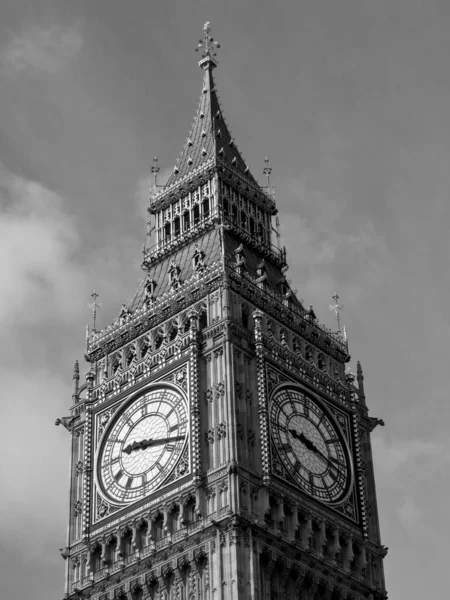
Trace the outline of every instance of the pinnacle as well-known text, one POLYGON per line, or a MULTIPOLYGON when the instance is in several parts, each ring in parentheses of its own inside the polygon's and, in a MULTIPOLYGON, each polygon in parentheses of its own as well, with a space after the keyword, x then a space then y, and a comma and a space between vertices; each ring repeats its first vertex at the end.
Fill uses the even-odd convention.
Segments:
POLYGON ((197 110, 190 133, 173 170, 166 184, 166 189, 179 182, 191 173, 205 166, 215 166, 220 158, 221 164, 228 165, 248 180, 254 185, 258 185, 249 170, 237 147, 234 139, 231 135, 221 109, 213 76, 212 71, 216 63, 211 59, 210 55, 206 55, 200 62, 203 72, 203 82, 197 110))

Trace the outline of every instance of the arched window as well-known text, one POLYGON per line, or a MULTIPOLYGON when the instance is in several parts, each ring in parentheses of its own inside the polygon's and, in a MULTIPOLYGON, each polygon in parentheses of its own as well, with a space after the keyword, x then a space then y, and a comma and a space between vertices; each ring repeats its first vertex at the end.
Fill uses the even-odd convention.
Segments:
POLYGON ((174 236, 177 237, 180 235, 180 217, 176 217, 174 221, 174 236))
POLYGON ((166 223, 164 227, 164 235, 165 241, 170 241, 171 235, 171 225, 170 223, 166 223))
POLYGON ((244 326, 247 330, 249 326, 249 309, 246 303, 242 305, 241 317, 243 328, 244 326))
POLYGON ((102 567, 102 549, 99 543, 94 548, 91 554, 91 562, 90 566, 92 573, 96 573, 100 571, 102 567))
POLYGON ((162 514, 158 514, 154 521, 154 537, 156 541, 160 541, 161 540, 165 537, 164 524, 164 518, 162 514))
POLYGON ((134 549, 132 543, 132 531, 128 528, 124 533, 123 537, 122 538, 122 542, 121 553, 123 557, 127 557, 132 555, 134 551, 134 549))
POLYGON ((324 370, 326 366, 326 365, 323 353, 319 353, 317 357, 318 364, 318 368, 324 370))
POLYGON ((178 504, 174 506, 170 512, 171 529, 172 533, 173 533, 177 532, 180 528, 180 507, 178 504))
POLYGON ((203 309, 201 313, 199 318, 198 325, 199 331, 201 331, 207 327, 208 326, 207 315, 206 309, 203 309))
POLYGON ((178 328, 176 324, 174 323, 171 328, 170 331, 169 336, 169 340, 172 341, 177 337, 178 333, 178 328))
POLYGON ((202 203, 202 212, 203 218, 207 218, 209 215, 209 199, 207 198, 205 198, 202 203))
POLYGON ((189 229, 190 225, 190 215, 189 211, 186 211, 183 215, 183 230, 185 231, 189 229))
POLYGON ((200 209, 198 205, 195 205, 193 211, 193 215, 194 225, 198 224, 200 219, 200 209))

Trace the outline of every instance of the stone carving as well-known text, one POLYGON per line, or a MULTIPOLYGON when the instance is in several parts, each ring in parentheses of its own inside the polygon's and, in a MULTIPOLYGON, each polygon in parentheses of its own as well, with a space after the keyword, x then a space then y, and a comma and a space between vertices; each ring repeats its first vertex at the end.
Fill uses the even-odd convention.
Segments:
POLYGON ((219 440, 225 437, 226 437, 226 423, 224 422, 220 423, 216 426, 217 435, 217 439, 219 440))
POLYGON ((70 432, 72 432, 77 422, 80 418, 80 415, 76 415, 72 416, 58 418, 56 419, 55 424, 57 426, 61 425, 70 432))

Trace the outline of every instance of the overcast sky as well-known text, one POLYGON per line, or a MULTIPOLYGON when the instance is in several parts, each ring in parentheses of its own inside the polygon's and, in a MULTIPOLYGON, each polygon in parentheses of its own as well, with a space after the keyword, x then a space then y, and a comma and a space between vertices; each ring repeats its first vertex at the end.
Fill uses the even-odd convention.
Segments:
POLYGON ((342 318, 348 330, 354 372, 358 358, 363 366, 370 414, 384 419, 387 427, 374 431, 373 440, 383 543, 390 548, 385 563, 387 587, 392 600, 419 600, 448 594, 449 398, 448 378, 450 214, 450 2, 446 0, 224 0, 77 0, 2 0, 0 7, 0 398, 0 417, 3 428, 0 468, 0 598, 57 600, 63 596, 64 564, 58 549, 64 546, 68 519, 69 433, 54 426, 54 418, 69 414, 73 360, 80 359, 82 374, 88 370, 83 360, 85 325, 91 318, 86 304, 94 287, 100 294, 102 327, 108 325, 137 287, 145 228, 146 187, 153 155, 157 153, 162 169, 171 169, 187 136, 201 90, 201 73, 194 50, 206 20, 211 21, 212 34, 222 45, 216 79, 222 106, 240 151, 262 184, 265 154, 270 157, 293 288, 328 326, 335 326, 329 305, 336 290, 344 307, 342 318))

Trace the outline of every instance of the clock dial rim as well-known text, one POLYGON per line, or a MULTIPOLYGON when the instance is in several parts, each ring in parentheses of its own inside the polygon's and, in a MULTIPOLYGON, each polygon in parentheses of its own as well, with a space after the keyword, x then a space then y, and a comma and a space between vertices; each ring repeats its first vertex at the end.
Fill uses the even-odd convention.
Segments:
MULTIPOLYGON (((177 386, 163 382, 156 382, 129 396, 117 409, 100 437, 95 458, 95 479, 98 491, 107 501, 117 505, 128 505, 154 493, 163 487, 165 483, 181 460, 189 443, 190 423, 188 400, 185 393, 177 386), (183 423, 182 433, 184 437, 180 449, 171 462, 170 455, 162 470, 170 463, 169 467, 162 477, 156 477, 156 483, 149 488, 149 483, 153 480, 153 476, 149 480, 133 489, 140 489, 140 493, 130 498, 125 492, 122 498, 111 491, 111 480, 107 484, 105 476, 108 466, 106 447, 117 425, 127 416, 127 412, 131 410, 131 417, 144 406, 151 405, 158 402, 157 392, 162 393, 168 392, 177 398, 177 402, 171 406, 166 398, 165 402, 175 409, 170 411, 176 414, 176 423, 183 423), (147 399, 151 393, 155 394, 153 398, 147 399)), ((149 473, 160 460, 162 455, 165 454, 165 444, 160 451, 156 445, 156 452, 158 459, 154 461, 152 467, 135 474, 133 478, 141 478, 144 473, 149 473)), ((139 422, 144 421, 145 417, 137 419, 126 431, 124 440, 128 439, 132 431, 139 422)), ((123 449, 127 444, 123 440, 118 453, 120 462, 120 456, 123 456, 123 449)), ((148 448, 143 452, 151 452, 154 448, 148 448)), ((175 437, 179 433, 167 434, 175 437)), ((123 430, 124 424, 119 428, 119 432, 123 430)), ((159 404, 164 403, 163 397, 159 404)), ((158 411, 155 415, 161 415, 158 411)))
MULTIPOLYGON (((301 386, 292 382, 287 383, 283 382, 273 389, 270 396, 269 411, 269 423, 272 441, 278 458, 285 468, 290 477, 301 490, 312 498, 327 505, 341 505, 346 501, 352 492, 354 477, 352 454, 348 443, 337 420, 325 404, 317 395, 301 386), (310 488, 321 491, 326 489, 320 486, 309 484, 308 488, 303 482, 303 479, 294 473, 293 462, 287 455, 287 451, 281 447, 280 423, 273 420, 279 416, 280 407, 289 401, 287 399, 277 400, 279 393, 290 390, 306 399, 317 407, 320 412, 328 421, 333 431, 333 436, 337 438, 345 460, 344 467, 339 466, 340 471, 344 470, 344 483, 340 486, 341 492, 331 498, 325 494, 319 495, 313 492, 310 488)), ((305 403, 297 398, 292 398, 294 403, 305 403)), ((318 427, 313 424, 321 437, 325 439, 318 427)), ((295 452, 291 452, 299 463, 300 462, 295 452)), ((321 449, 316 442, 316 448, 321 449)), ((324 474, 329 469, 323 469, 324 474)), ((310 472, 307 467, 303 470, 310 472)), ((321 477, 320 473, 314 477, 321 477)), ((296 410, 296 415, 300 414, 296 410)))

